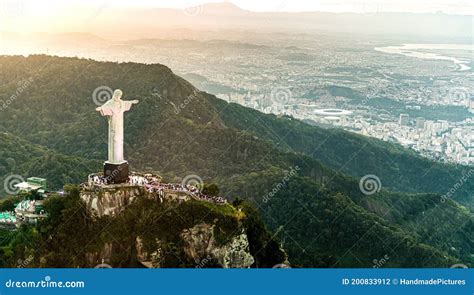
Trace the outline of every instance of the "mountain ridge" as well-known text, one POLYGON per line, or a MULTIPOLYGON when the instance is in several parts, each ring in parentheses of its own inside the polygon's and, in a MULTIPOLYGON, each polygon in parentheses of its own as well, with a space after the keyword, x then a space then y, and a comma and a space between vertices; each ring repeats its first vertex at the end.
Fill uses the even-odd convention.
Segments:
MULTIPOLYGON (((41 68, 41 73, 35 76, 34 83, 0 114, 0 128, 49 149, 68 156, 99 162, 106 158, 106 124, 96 113, 92 94, 97 87, 106 85, 112 88, 121 88, 125 94, 124 99, 137 99, 141 102, 125 118, 125 153, 133 169, 158 171, 171 182, 179 182, 185 175, 196 174, 202 177, 205 183, 216 183, 229 199, 242 198, 250 201, 258 208, 270 230, 274 231, 296 265, 308 267, 371 267, 372 261, 391 253, 390 267, 448 267, 458 261, 469 264, 473 245, 469 229, 472 225, 472 212, 451 200, 441 203, 439 195, 424 194, 420 196, 389 192, 384 189, 370 198, 360 191, 356 170, 351 176, 328 166, 320 159, 313 158, 303 149, 299 151, 277 136, 282 130, 294 132, 293 140, 310 150, 312 141, 297 139, 308 135, 334 132, 306 125, 290 118, 279 118, 223 102, 211 95, 202 92, 164 66, 129 63, 98 62, 84 59, 41 56, 0 58, 0 80, 7 82, 0 86, 0 99, 4 99, 13 93, 18 80, 28 76, 35 69, 41 68), (442 220, 453 220, 450 224, 439 225, 437 220, 424 219, 420 230, 413 227, 421 216, 410 212, 428 212, 435 207, 446 215, 442 220), (457 233, 456 239, 442 244, 442 238, 455 229, 457 233), (299 167, 298 173, 280 185, 291 169, 299 167), (436 232, 440 239, 430 240, 426 233, 430 230, 436 232), (263 198, 276 188, 276 192, 266 203, 263 198), (396 208, 388 216, 382 208, 396 208), (452 252, 450 243, 459 251, 452 252)), ((342 146, 347 143, 360 150, 366 142, 360 136, 361 146, 351 133, 343 132, 337 138, 342 146)), ((334 149, 324 149, 327 158, 337 163, 342 161, 334 149)), ((374 153, 371 162, 377 163, 378 153, 374 153)), ((16 148, 11 144, 7 152, 14 153, 16 148)), ((56 167, 51 166, 49 175, 54 175, 56 167)), ((92 172, 80 167, 82 175, 92 172)), ((36 163, 25 158, 33 168, 36 163)), ((382 151, 390 145, 380 145, 382 151)), ((76 183, 85 180, 77 176, 76 183)), ((94 171, 100 170, 99 163, 94 171)))

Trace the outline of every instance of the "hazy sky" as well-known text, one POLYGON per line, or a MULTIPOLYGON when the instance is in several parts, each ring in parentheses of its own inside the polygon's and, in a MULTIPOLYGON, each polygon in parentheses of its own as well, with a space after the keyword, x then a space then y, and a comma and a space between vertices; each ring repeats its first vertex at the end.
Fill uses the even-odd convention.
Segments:
MULTIPOLYGON (((198 6, 210 2, 225 2, 217 0, 91 0, 0 0, 0 31, 21 32, 52 31, 87 30, 86 25, 91 26, 95 23, 89 21, 98 19, 114 8, 171 8, 182 9, 186 12, 185 8, 198 6)), ((313 11, 346 12, 368 13, 393 11, 398 12, 442 12, 452 14, 474 15, 473 0, 272 0, 230 0, 230 2, 246 10, 259 11, 276 11, 280 12, 313 11)), ((201 8, 204 13, 206 8, 201 8)))
MULTIPOLYGON (((474 14, 474 0, 260 0, 231 0, 226 2, 231 2, 244 9, 256 11, 320 11, 343 12, 366 12, 389 11, 418 12, 433 12, 442 11, 446 13, 461 14, 474 14)), ((210 2, 224 2, 212 0, 111 0, 4 0, 0 0, 0 17, 2 12, 11 14, 11 10, 27 10, 31 13, 53 14, 54 12, 72 5, 85 5, 97 7, 156 7, 183 8, 210 2)))

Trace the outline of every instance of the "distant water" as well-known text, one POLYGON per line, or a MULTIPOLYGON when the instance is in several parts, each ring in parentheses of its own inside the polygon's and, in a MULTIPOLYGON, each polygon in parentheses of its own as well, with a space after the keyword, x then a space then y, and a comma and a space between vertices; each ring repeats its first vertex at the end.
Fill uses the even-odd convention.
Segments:
POLYGON ((471 62, 465 59, 461 59, 449 56, 441 55, 434 53, 423 52, 419 50, 430 50, 428 49, 437 50, 469 50, 474 51, 474 44, 405 44, 401 46, 396 46, 378 47, 374 48, 376 51, 393 54, 400 54, 406 56, 424 59, 440 60, 444 60, 451 61, 457 66, 459 71, 466 71, 471 70, 471 67, 467 65, 471 62))

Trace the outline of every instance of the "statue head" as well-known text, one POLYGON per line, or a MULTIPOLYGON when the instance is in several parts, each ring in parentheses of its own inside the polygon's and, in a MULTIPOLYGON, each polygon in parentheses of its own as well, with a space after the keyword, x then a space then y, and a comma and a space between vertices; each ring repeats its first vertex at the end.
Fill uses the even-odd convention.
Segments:
POLYGON ((120 100, 123 94, 123 92, 119 89, 118 89, 114 91, 113 96, 113 100, 117 101, 120 100))

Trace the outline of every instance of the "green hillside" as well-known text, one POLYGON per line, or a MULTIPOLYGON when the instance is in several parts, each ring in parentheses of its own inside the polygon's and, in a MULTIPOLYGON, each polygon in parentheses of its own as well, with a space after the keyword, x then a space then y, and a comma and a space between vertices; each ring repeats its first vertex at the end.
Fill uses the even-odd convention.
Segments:
MULTIPOLYGON (((83 181, 88 176, 88 171, 95 170, 101 162, 96 160, 92 160, 71 156, 67 156, 58 152, 39 145, 32 144, 31 142, 21 139, 9 133, 0 132, 0 180, 2 184, 9 175, 18 175, 24 178, 32 176, 39 175, 49 180, 49 185, 53 188, 60 188, 67 183, 77 183, 83 181)), ((4 195, 5 185, 0 185, 0 195, 4 195)))
MULTIPOLYGON (((375 260, 388 256, 387 267, 447 267, 458 262, 471 265, 474 245, 471 211, 451 200, 441 202, 440 194, 446 193, 468 168, 434 163, 400 147, 341 131, 316 128, 290 118, 280 118, 221 101, 210 95, 200 92, 165 66, 127 63, 106 63, 83 59, 31 56, 31 57, 0 57, 0 100, 5 102, 16 92, 21 81, 31 78, 32 83, 0 113, 0 129, 11 144, 1 146, 0 152, 15 161, 4 159, 1 179, 10 174, 46 177, 57 187, 67 182, 79 183, 89 171, 99 171, 106 156, 107 122, 96 112, 92 94, 99 85, 122 89, 126 100, 137 99, 141 102, 125 115, 125 154, 134 170, 158 170, 167 180, 177 181, 189 174, 197 174, 208 183, 217 183, 224 194, 232 199, 238 197, 251 201, 260 213, 267 227, 271 229, 287 251, 293 264, 306 267, 372 267, 375 260), (360 191, 358 178, 367 174, 375 174, 381 178, 384 190, 374 196, 365 196, 360 191), (387 190, 403 192, 433 192, 439 194, 418 194, 392 193, 387 190), (284 180, 297 167, 297 172, 284 180)), ((471 181, 458 189, 455 199, 471 205, 474 188, 471 181)))
MULTIPOLYGON (((305 154, 338 171, 357 177, 361 177, 368 174, 373 174, 379 177, 384 187, 391 190, 406 192, 433 192, 444 195, 462 179, 464 175, 473 175, 474 167, 450 164, 436 163, 398 145, 344 131, 340 129, 324 129, 308 125, 300 121, 289 118, 263 114, 236 104, 228 104, 223 101, 209 96, 227 127, 246 130, 274 143, 285 150, 305 154)), ((455 199, 470 207, 474 207, 474 181, 470 180, 456 190, 455 199)))

